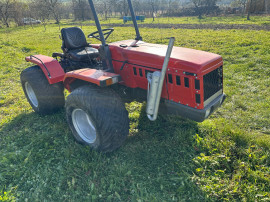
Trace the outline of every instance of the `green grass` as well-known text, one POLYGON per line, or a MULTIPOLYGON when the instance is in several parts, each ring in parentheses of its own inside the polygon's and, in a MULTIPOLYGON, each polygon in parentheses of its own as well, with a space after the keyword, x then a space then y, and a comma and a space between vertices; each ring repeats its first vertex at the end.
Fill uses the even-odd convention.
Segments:
MULTIPOLYGON (((152 23, 156 24, 160 23, 161 24, 239 24, 260 25, 270 25, 270 16, 251 16, 251 20, 247 20, 245 16, 244 17, 240 16, 230 16, 210 17, 206 17, 206 16, 201 19, 197 17, 157 17, 154 22, 152 18, 146 18, 144 22, 138 21, 137 20, 138 24, 152 24, 152 23)), ((101 18, 101 24, 123 24, 123 19, 121 18, 109 18, 106 20, 101 18)), ((79 22, 75 22, 81 24, 93 23, 93 21, 89 21, 79 22)), ((71 22, 71 20, 63 20, 62 23, 67 23, 71 22)), ((132 24, 132 20, 126 23, 128 24, 132 24)))
MULTIPOLYGON (((140 29, 145 41, 167 44, 166 37, 176 36, 176 46, 181 46, 218 53, 224 57, 224 89, 228 97, 223 106, 205 122, 197 123, 174 116, 160 116, 156 122, 150 122, 145 115, 145 104, 135 102, 126 105, 131 119, 130 135, 124 145, 113 154, 100 154, 74 142, 65 119, 65 112, 62 111, 54 115, 42 117, 33 112, 21 90, 19 78, 20 72, 31 64, 25 62, 23 57, 33 54, 51 55, 52 52, 60 51, 61 41, 58 36, 60 32, 56 25, 48 25, 46 32, 42 26, 12 28, 7 30, 0 30, 0 172, 0 196, 6 200, 45 200, 54 201, 58 200, 81 201, 91 200, 104 201, 165 201, 242 200, 246 201, 269 200, 270 196, 270 157, 269 153, 270 143, 270 70, 269 31, 231 30, 204 30, 140 29)), ((109 40, 113 41, 134 38, 133 28, 117 28, 109 40)), ((83 30, 87 34, 96 30, 96 28, 83 26, 83 30)))

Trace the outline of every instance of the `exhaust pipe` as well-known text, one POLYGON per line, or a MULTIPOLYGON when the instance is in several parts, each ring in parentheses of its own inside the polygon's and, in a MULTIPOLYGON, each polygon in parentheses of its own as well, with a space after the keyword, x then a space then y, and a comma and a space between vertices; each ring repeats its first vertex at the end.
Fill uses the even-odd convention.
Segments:
POLYGON ((161 72, 159 71, 147 74, 148 84, 148 88, 147 105, 146 110, 147 116, 151 121, 155 121, 157 118, 160 101, 163 85, 169 61, 173 47, 175 39, 174 37, 171 37, 169 43, 161 72))

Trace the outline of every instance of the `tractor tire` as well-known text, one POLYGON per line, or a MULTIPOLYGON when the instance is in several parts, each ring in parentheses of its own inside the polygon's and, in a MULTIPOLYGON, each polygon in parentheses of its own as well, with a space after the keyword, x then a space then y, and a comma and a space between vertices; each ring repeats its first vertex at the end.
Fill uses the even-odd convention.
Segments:
POLYGON ((26 97, 31 106, 32 106, 33 110, 39 114, 44 115, 53 113, 64 107, 65 102, 64 91, 64 87, 62 83, 50 84, 49 83, 43 72, 40 68, 39 66, 32 66, 22 71, 21 75, 20 75, 22 87, 26 97))
POLYGON ((66 115, 67 121, 76 141, 82 144, 89 145, 92 149, 106 153, 107 152, 112 152, 121 146, 129 133, 129 120, 127 111, 124 104, 118 94, 116 94, 113 90, 106 88, 101 88, 94 86, 86 85, 76 89, 67 97, 66 104, 66 115))

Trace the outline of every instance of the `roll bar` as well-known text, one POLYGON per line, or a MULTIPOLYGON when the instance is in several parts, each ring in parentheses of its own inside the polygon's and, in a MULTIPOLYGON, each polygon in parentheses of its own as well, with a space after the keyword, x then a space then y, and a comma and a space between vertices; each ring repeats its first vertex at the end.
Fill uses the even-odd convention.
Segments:
POLYGON ((90 7, 93 15, 94 17, 95 23, 98 30, 101 41, 103 46, 107 45, 106 44, 106 43, 102 30, 97 14, 93 3, 93 0, 88 0, 89 2, 90 7))
POLYGON ((98 17, 93 3, 93 0, 88 0, 92 13, 94 17, 95 23, 98 30, 99 34, 102 44, 100 47, 100 48, 99 52, 102 53, 102 64, 104 69, 110 72, 114 72, 113 67, 111 55, 108 44, 106 42, 98 17))
MULTIPOLYGON (((88 0, 92 13, 94 17, 95 23, 99 33, 101 41, 103 46, 105 46, 107 45, 104 37, 100 23, 94 6, 93 0, 88 0)), ((132 0, 127 0, 128 2, 129 8, 133 23, 136 32, 136 36, 135 40, 142 40, 142 38, 140 34, 134 11, 131 1, 132 0)))
POLYGON ((136 19, 134 12, 133 6, 132 5, 131 0, 127 0, 128 2, 129 7, 133 23, 136 33, 136 37, 135 40, 142 40, 142 38, 140 34, 136 19))
MULTIPOLYGON (((99 34, 102 44, 100 47, 101 50, 99 51, 101 52, 105 55, 104 56, 102 60, 103 67, 108 69, 108 71, 113 72, 113 68, 111 55, 108 44, 107 44, 98 18, 94 5, 93 0, 88 0, 90 7, 91 10, 94 17, 95 23, 98 30, 99 34)), ((136 37, 135 40, 137 41, 142 40, 142 38, 140 34, 136 19, 131 1, 132 0, 127 0, 128 2, 129 7, 136 33, 136 37)))

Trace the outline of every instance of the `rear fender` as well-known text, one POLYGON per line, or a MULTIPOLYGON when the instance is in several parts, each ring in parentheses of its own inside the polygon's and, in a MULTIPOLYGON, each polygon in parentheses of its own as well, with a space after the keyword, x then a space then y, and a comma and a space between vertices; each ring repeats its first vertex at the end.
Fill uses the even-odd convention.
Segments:
POLYGON ((89 68, 84 68, 86 69, 81 69, 69 72, 68 72, 65 74, 64 83, 65 88, 70 91, 72 90, 70 86, 72 84, 76 82, 74 81, 84 81, 81 83, 91 83, 101 87, 104 87, 112 85, 120 82, 122 80, 121 79, 120 75, 114 73, 106 72, 102 70, 91 69, 89 68))
POLYGON ((63 69, 57 60, 51 57, 42 55, 32 55, 27 57, 24 59, 28 62, 31 62, 37 65, 39 65, 47 79, 50 84, 58 83, 63 81, 65 74, 64 70, 63 69))

